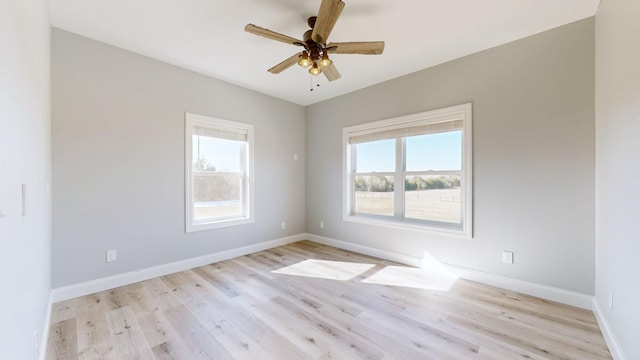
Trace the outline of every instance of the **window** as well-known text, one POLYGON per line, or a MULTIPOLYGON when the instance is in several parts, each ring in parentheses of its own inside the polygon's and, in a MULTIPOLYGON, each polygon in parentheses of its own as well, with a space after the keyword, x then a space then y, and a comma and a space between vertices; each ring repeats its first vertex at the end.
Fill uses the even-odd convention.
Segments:
POLYGON ((253 182, 251 177, 253 173, 253 125, 219 119, 201 115, 186 113, 185 147, 186 161, 186 231, 189 232, 216 228, 253 222, 253 182))
POLYGON ((349 127, 343 129, 344 155, 344 220, 438 231, 471 237, 472 214, 471 153, 471 103, 437 110, 349 127))

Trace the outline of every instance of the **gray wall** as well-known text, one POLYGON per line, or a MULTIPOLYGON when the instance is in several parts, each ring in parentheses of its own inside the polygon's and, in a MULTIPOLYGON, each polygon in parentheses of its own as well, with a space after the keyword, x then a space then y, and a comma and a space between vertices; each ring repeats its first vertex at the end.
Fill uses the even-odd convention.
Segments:
POLYGON ((66 32, 54 28, 52 35, 53 195, 53 287, 72 284, 305 232, 305 203, 304 108, 66 32), (185 234, 184 205, 184 111, 255 124, 255 223, 215 230, 185 234), (105 264, 105 252, 108 248, 118 250, 118 262, 105 264), (280 221, 287 221, 287 230, 280 230, 280 221), (299 153, 299 161, 293 161, 293 153, 299 153))
POLYGON ((640 343, 637 338, 640 333, 640 311, 638 305, 640 286, 638 279, 640 272, 640 238, 637 234, 637 226, 640 219, 640 188, 637 183, 640 176, 640 26, 637 18, 640 13, 640 3, 636 0, 607 0, 601 2, 596 19, 596 161, 596 301, 627 359, 640 359, 640 343), (613 308, 609 307, 609 291, 614 293, 613 308))
POLYGON ((307 232, 336 239, 413 256, 421 256, 425 250, 445 263, 587 294, 594 294, 594 19, 590 18, 521 40, 472 55, 311 106, 306 108, 307 158, 307 232), (342 186, 341 129, 346 126, 459 104, 473 102, 474 238, 469 240, 346 222, 342 221, 342 186), (515 252, 515 265, 503 264, 500 257, 503 249, 515 252), (321 220, 325 221, 325 229, 318 227, 321 220))
POLYGON ((2 0, 0 4, 0 240, 3 256, 0 262, 0 347, 3 359, 34 359, 34 332, 38 332, 38 348, 44 324, 51 284, 51 202, 48 190, 51 182, 50 59, 49 43, 50 33, 47 1, 2 0), (21 193, 21 184, 26 184, 26 216, 22 216, 21 193))

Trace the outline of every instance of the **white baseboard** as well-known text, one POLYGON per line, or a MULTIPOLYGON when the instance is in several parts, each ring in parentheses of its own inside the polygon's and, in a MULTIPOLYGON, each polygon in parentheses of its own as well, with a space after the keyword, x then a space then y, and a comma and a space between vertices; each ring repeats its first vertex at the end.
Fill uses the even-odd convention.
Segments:
MULTIPOLYGON (((448 264, 442 264, 453 273, 460 278, 525 294, 585 309, 592 310, 593 296, 530 282, 510 278, 448 264)), ((307 233, 307 239, 319 243, 389 260, 409 265, 418 267, 422 266, 423 259, 419 257, 403 254, 329 238, 307 233)))
POLYGON ((567 290, 531 282, 510 278, 466 268, 445 264, 454 274, 461 278, 496 287, 529 295, 548 300, 577 307, 588 310, 592 310, 592 306, 593 296, 567 290))
POLYGON ((312 234, 306 234, 307 239, 314 242, 339 248, 351 251, 358 253, 376 257, 412 266, 419 267, 423 264, 421 258, 379 249, 353 243, 316 235, 312 234))
MULTIPOLYGON (((422 266, 423 259, 419 257, 398 253, 311 234, 304 233, 277 239, 188 259, 107 277, 54 289, 51 296, 52 303, 90 294, 181 271, 240 256, 307 239, 316 242, 417 267, 422 266)), ((530 282, 510 278, 447 264, 443 264, 452 272, 461 278, 554 301, 565 304, 591 310, 593 305, 593 297, 588 295, 530 282)))
POLYGON ((614 360, 625 360, 627 359, 623 353, 621 348, 612 330, 610 325, 606 319, 596 298, 594 296, 593 303, 593 311, 602 333, 606 343, 612 356, 614 360))
POLYGON ((306 234, 302 233, 291 236, 250 245, 214 253, 170 263, 147 268, 71 285, 53 289, 52 294, 52 302, 57 302, 114 288, 127 285, 157 277, 166 275, 213 263, 256 252, 299 241, 306 239, 306 234))

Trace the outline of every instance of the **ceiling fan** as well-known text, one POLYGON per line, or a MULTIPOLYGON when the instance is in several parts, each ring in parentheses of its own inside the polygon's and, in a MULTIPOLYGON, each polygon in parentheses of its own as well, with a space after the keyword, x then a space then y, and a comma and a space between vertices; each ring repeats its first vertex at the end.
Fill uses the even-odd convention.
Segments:
POLYGON ((377 55, 382 53, 384 49, 384 41, 362 42, 326 42, 345 5, 342 0, 322 0, 318 15, 310 17, 307 22, 311 30, 306 31, 303 36, 303 41, 251 24, 245 25, 245 31, 274 40, 303 47, 302 51, 291 56, 267 71, 277 74, 287 69, 296 63, 303 67, 309 67, 309 73, 316 76, 323 72, 330 82, 338 79, 342 76, 329 58, 329 54, 354 54, 377 55))

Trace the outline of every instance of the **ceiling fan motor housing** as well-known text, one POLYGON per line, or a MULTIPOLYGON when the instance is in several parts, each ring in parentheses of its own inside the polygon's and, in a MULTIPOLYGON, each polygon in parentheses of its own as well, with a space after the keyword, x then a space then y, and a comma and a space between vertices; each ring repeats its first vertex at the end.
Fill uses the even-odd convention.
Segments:
MULTIPOLYGON (((309 58, 314 61, 318 61, 322 56, 323 48, 322 44, 316 43, 312 38, 312 34, 313 30, 312 29, 305 32, 303 36, 303 40, 305 45, 305 49, 308 54, 309 58)), ((309 18, 308 22, 310 26, 314 25, 316 17, 314 16, 309 18)))
POLYGON ((303 41, 307 44, 309 44, 309 42, 315 42, 311 39, 312 31, 314 30, 309 30, 305 32, 303 36, 303 41))

